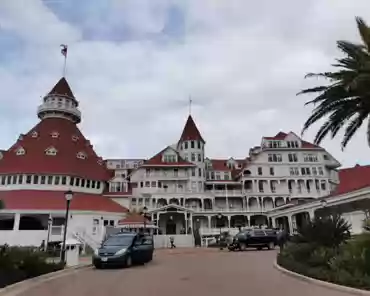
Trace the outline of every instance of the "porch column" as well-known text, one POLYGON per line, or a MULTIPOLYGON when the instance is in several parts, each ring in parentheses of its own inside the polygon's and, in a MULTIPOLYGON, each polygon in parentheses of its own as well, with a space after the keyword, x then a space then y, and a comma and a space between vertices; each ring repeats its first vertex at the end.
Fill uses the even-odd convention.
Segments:
POLYGON ((249 215, 245 216, 247 217, 247 226, 250 227, 250 222, 251 216, 249 215))
POLYGON ((228 194, 227 185, 225 185, 226 200, 226 207, 229 212, 229 205, 228 194))
POLYGON ((246 198, 242 197, 242 206, 243 210, 246 210, 246 204, 245 199, 246 198))
POLYGON ((309 220, 312 221, 313 220, 315 216, 314 211, 315 213, 314 209, 310 209, 307 211, 309 216, 309 220))
POLYGON ((293 231, 293 226, 292 215, 288 215, 287 218, 288 218, 289 230, 290 234, 291 234, 295 233, 293 231))
POLYGON ((271 224, 272 228, 276 228, 276 219, 275 218, 271 218, 271 220, 272 226, 271 224))
POLYGON ((209 216, 207 217, 208 219, 208 228, 211 228, 211 218, 213 217, 209 216))
POLYGON ((185 226, 185 234, 188 234, 188 228, 187 213, 186 212, 182 213, 184 214, 185 226))
POLYGON ((228 222, 228 228, 230 228, 230 224, 231 216, 227 216, 228 222))
POLYGON ((191 232, 190 235, 193 231, 193 218, 192 213, 190 213, 189 220, 189 227, 191 228, 191 232))
POLYGON ((19 231, 20 219, 20 213, 15 213, 14 218, 14 223, 13 230, 17 231, 18 229, 19 231))

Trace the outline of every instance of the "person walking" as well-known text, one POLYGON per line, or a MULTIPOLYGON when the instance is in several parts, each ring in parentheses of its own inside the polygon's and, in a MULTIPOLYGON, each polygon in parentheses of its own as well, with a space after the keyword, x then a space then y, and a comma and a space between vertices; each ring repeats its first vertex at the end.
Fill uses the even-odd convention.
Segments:
POLYGON ((283 228, 282 227, 278 233, 277 238, 277 239, 280 250, 280 254, 282 252, 286 244, 288 235, 286 230, 283 228))
POLYGON ((171 249, 176 248, 176 245, 174 243, 174 238, 172 235, 170 238, 170 247, 171 249))

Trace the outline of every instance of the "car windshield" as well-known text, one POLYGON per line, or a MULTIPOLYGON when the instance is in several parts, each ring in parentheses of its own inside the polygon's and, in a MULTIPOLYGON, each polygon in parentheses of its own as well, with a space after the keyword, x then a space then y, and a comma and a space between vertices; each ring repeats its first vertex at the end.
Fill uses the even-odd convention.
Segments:
POLYGON ((128 235, 121 235, 119 236, 112 236, 107 239, 103 244, 103 246, 130 246, 132 243, 134 236, 128 235))

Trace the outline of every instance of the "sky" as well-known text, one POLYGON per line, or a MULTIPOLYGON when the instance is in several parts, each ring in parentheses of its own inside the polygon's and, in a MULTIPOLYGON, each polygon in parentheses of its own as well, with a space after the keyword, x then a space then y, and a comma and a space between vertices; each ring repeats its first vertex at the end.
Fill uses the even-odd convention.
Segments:
MULTIPOLYGON (((189 113, 189 96, 193 101, 191 113, 206 143, 207 156, 215 158, 243 158, 248 157, 249 149, 260 144, 262 136, 273 136, 280 131, 300 133, 304 122, 312 110, 312 106, 303 106, 310 96, 295 96, 300 90, 324 81, 303 79, 306 73, 330 70, 331 64, 342 55, 336 48, 336 40, 359 41, 354 17, 361 16, 370 23, 370 0, 308 0, 304 1, 288 0, 273 1, 215 0, 0 0, 0 149, 8 149, 22 133, 26 133, 38 122, 36 110, 42 98, 61 77, 63 69, 63 57, 60 52, 60 44, 68 44, 67 72, 66 77, 80 105, 82 120, 80 127, 85 135, 94 145, 96 152, 104 158, 149 158, 167 146, 177 142, 189 113)), ((341 138, 323 141, 322 145, 345 166, 368 163, 369 148, 362 128, 343 152, 340 147, 341 138)), ((318 126, 313 126, 304 136, 305 140, 312 141, 318 126)))

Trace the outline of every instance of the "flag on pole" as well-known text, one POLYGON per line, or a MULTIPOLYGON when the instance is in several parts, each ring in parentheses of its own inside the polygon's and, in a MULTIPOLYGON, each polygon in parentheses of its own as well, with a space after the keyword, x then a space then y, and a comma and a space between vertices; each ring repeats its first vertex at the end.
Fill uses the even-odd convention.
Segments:
POLYGON ((64 44, 59 45, 62 47, 61 52, 61 54, 65 57, 67 57, 67 54, 68 46, 64 44))

